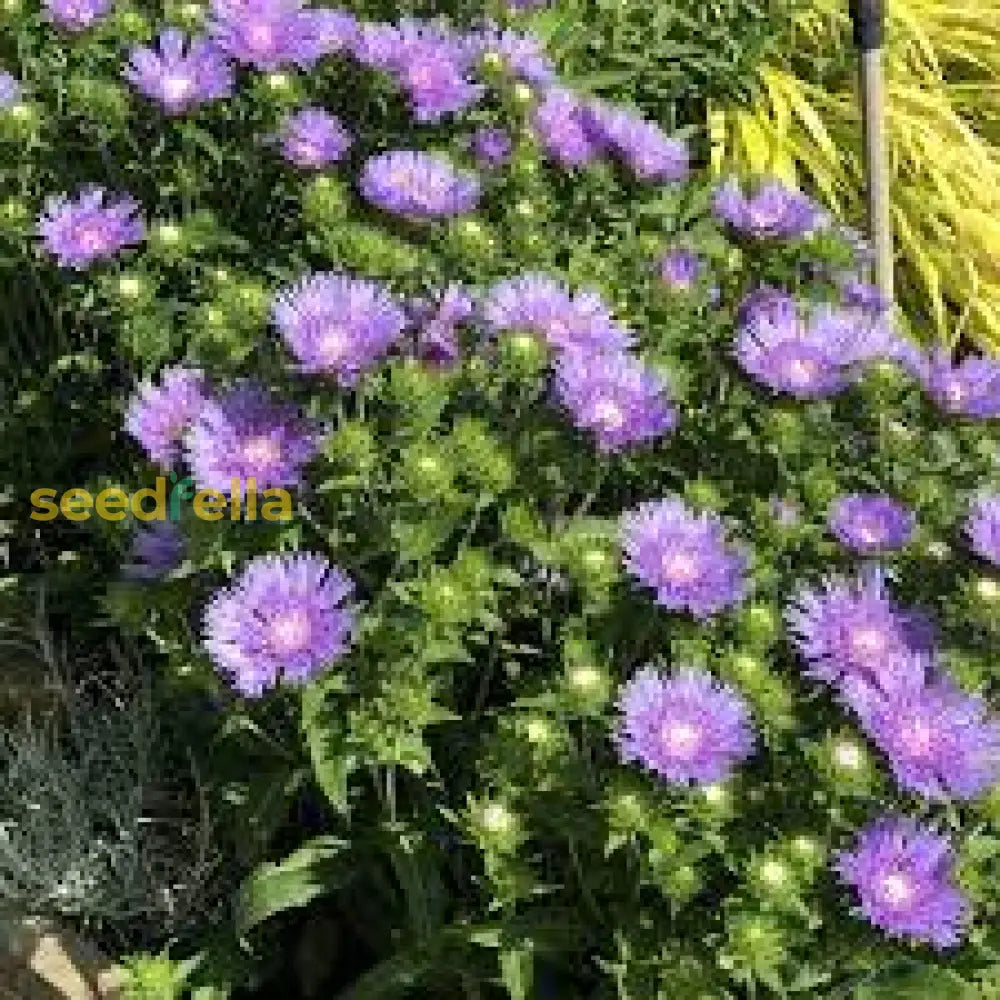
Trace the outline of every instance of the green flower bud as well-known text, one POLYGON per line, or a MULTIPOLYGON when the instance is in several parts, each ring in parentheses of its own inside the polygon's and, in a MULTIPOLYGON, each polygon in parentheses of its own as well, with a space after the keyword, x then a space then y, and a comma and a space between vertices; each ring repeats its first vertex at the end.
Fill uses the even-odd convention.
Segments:
POLYGON ((352 201, 348 186, 336 178, 324 175, 317 176, 305 186, 302 196, 303 216, 308 224, 320 227, 334 225, 348 218, 352 201))

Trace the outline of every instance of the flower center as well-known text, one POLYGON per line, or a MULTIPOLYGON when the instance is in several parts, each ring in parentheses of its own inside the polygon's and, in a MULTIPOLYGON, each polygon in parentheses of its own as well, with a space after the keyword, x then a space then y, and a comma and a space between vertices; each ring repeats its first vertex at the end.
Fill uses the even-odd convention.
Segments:
POLYGON ((256 23, 250 26, 247 34, 250 47, 256 51, 260 52, 271 48, 274 38, 273 31, 271 25, 264 23, 256 23))
POLYGON ((700 741, 700 733, 698 728, 686 722, 673 722, 664 726, 662 733, 662 740, 665 747, 670 753, 680 756, 690 756, 696 749, 700 741))
POLYGON ((792 358, 787 365, 787 374, 794 384, 801 385, 808 385, 814 382, 819 372, 819 367, 817 363, 811 359, 797 358, 792 358))
POLYGON ((317 164, 321 159, 321 150, 317 144, 309 140, 299 138, 294 140, 290 143, 293 155, 303 162, 310 164, 317 164))
POLYGON ((957 380, 951 380, 945 385, 943 394, 948 402, 955 406, 959 406, 965 401, 966 395, 966 390, 963 384, 957 380))
POLYGON ((902 734, 904 744, 909 751, 916 755, 924 755, 931 749, 933 742, 933 731, 924 719, 912 719, 909 725, 905 727, 902 734))
POLYGON ((183 75, 169 75, 164 78, 162 85, 164 97, 170 101, 176 101, 181 100, 187 97, 191 94, 193 87, 193 82, 189 76, 183 75))
POLYGON ((302 610, 295 610, 276 620, 272 625, 271 634, 272 641, 275 647, 282 652, 288 653, 299 651, 309 644, 312 631, 310 621, 306 612, 302 610))
POLYGON ((597 422, 606 428, 616 430, 622 427, 624 423, 624 415, 620 407, 615 403, 609 400, 600 400, 595 405, 594 412, 597 422))
POLYGON ((260 435, 247 441, 243 448, 243 455, 246 461, 252 465, 265 467, 275 464, 281 457, 280 444, 268 435, 260 435))
POLYGON ((882 632, 875 628, 860 628, 852 631, 850 642, 854 652, 860 655, 878 654, 884 651, 886 647, 886 638, 882 632))
POLYGON ((84 249, 91 251, 103 250, 106 245, 106 237, 99 223, 87 223, 79 227, 76 234, 79 242, 84 249))
POLYGON ((862 542, 869 545, 876 544, 883 540, 883 532, 880 526, 869 523, 860 526, 858 534, 862 542))
POLYGON ((341 360, 347 346, 347 337, 344 328, 337 324, 329 324, 322 331, 319 343, 319 350, 323 358, 332 363, 341 360))
POLYGON ((899 873, 895 873, 884 878, 881 884, 883 898, 891 905, 898 906, 907 903, 912 896, 912 888, 909 878, 899 873))
POLYGON ((698 564, 696 560, 690 553, 682 551, 667 554, 663 559, 662 568, 665 576, 671 581, 677 583, 684 583, 694 581, 698 576, 698 564))

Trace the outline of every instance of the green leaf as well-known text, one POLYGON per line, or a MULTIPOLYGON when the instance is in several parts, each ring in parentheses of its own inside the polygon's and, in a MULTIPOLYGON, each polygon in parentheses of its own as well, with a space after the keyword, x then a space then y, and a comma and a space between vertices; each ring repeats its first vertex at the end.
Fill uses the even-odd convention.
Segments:
POLYGON ((339 719, 331 712, 327 703, 327 696, 330 692, 341 688, 341 678, 334 676, 309 685, 302 690, 302 725, 316 781, 332 806, 340 812, 346 812, 348 805, 348 780, 356 765, 356 758, 348 751, 345 731, 339 719))
POLYGON ((875 974, 857 986, 853 994, 853 1000, 972 1000, 975 996, 972 987, 951 971, 923 964, 907 962, 875 974))
POLYGON ((500 956, 501 977, 503 984, 512 1000, 527 1000, 533 993, 533 974, 534 968, 532 951, 527 948, 517 948, 503 951, 500 956))
POLYGON ((349 843, 331 836, 321 836, 313 839, 279 863, 266 863, 259 866, 246 880, 240 890, 236 907, 236 931, 242 935, 276 914, 288 909, 302 907, 343 881, 349 870, 342 857, 349 843))

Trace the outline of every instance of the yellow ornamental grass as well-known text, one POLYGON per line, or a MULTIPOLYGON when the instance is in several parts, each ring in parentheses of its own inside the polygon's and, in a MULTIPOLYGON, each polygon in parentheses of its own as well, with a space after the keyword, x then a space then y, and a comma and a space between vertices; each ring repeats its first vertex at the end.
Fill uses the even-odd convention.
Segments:
MULTIPOLYGON (((917 337, 952 344, 962 335, 1000 352, 1000 0, 887 0, 889 27, 885 57, 898 285, 917 337)), ((711 129, 717 170, 765 170, 816 191, 833 209, 859 221, 865 216, 859 104, 854 75, 844 73, 843 61, 833 64, 827 78, 815 69, 852 45, 846 0, 814 0, 809 11, 796 15, 785 64, 760 68, 761 96, 753 108, 719 108, 712 113, 711 129)))

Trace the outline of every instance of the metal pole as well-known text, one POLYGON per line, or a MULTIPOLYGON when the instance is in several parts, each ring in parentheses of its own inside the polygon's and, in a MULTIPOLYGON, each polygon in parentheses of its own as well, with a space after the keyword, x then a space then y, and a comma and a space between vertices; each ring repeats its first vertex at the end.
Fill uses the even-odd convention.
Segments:
POLYGON ((885 80, 882 55, 885 19, 884 0, 849 0, 854 30, 854 39, 860 53, 860 78, 869 237, 872 243, 875 257, 875 282, 883 296, 891 303, 894 299, 893 264, 894 258, 887 140, 885 80))

